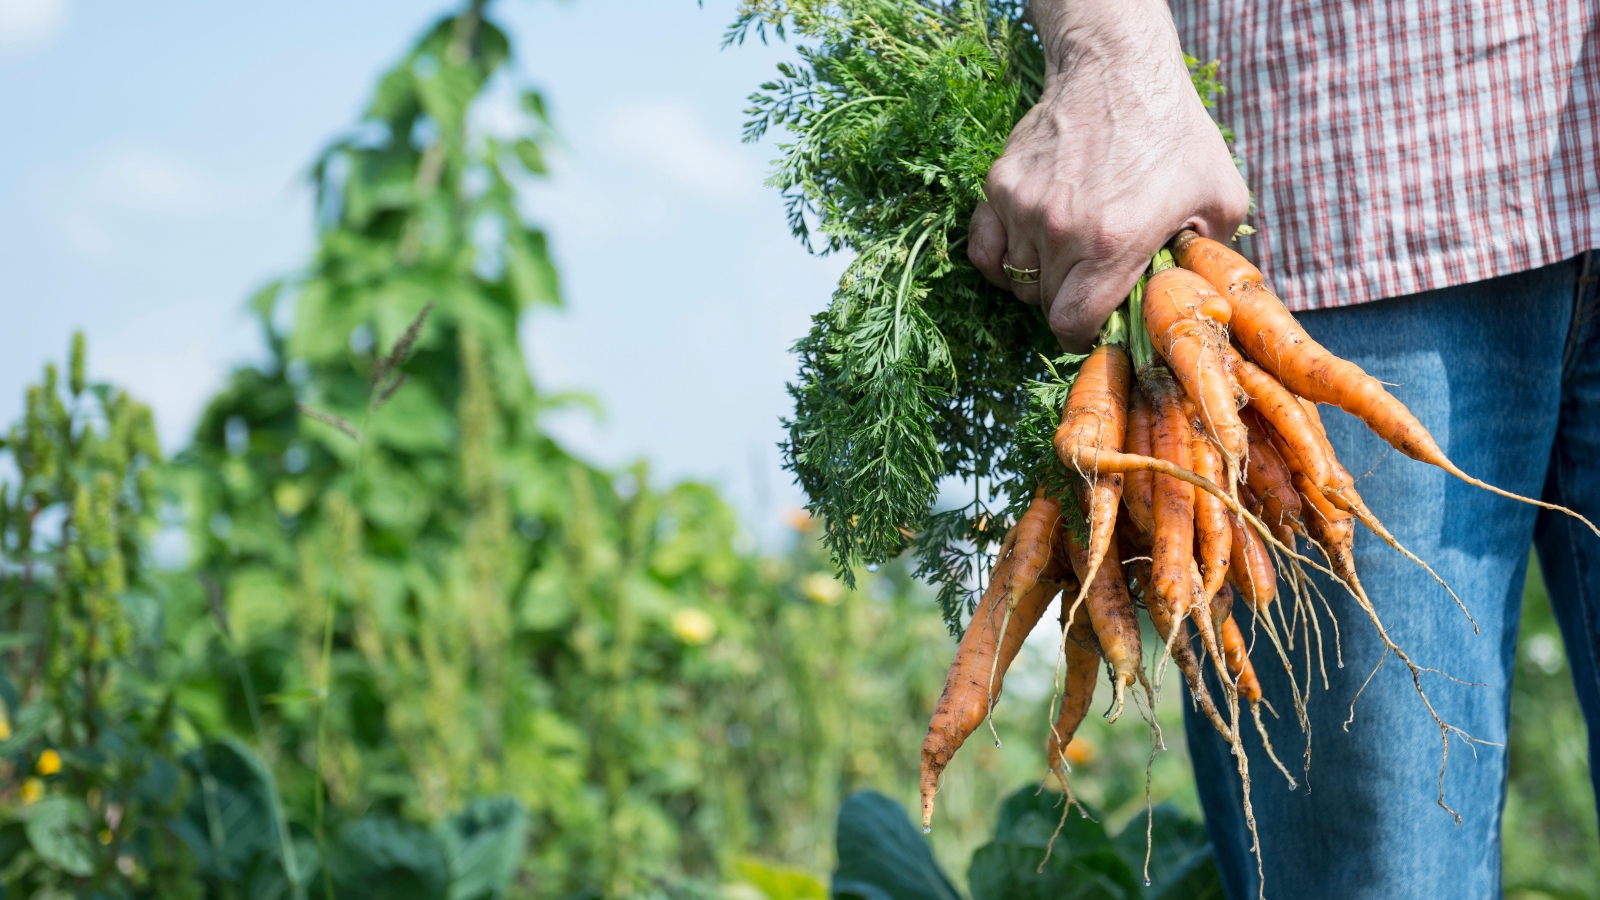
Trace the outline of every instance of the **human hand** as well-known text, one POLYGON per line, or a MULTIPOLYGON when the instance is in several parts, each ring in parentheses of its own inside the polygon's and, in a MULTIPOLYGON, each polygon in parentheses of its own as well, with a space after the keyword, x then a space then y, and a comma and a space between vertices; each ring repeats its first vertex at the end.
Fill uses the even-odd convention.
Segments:
POLYGON ((1039 102, 1014 128, 1003 155, 993 164, 969 229, 968 256, 990 281, 1030 304, 1045 304, 1049 325, 1066 350, 1087 351, 1105 319, 1127 295, 1154 253, 1175 233, 1186 227, 1217 240, 1228 240, 1248 211, 1249 193, 1217 128, 1200 101, 1183 62, 1171 16, 1163 0, 1034 0, 1031 11, 1046 52, 1046 85, 1039 102), (1016 283, 1004 271, 1006 263, 1017 269, 1038 269, 1037 284, 1016 283))

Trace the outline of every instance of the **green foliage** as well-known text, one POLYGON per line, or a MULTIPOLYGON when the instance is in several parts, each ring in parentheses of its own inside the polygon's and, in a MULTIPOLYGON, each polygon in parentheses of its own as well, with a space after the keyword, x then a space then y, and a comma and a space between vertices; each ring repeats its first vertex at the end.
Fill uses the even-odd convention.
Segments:
MULTIPOLYGON (((1204 826, 1164 804, 1151 812, 1148 846, 1143 815, 1133 820, 1115 839, 1084 811, 1068 807, 1062 794, 1027 786, 1011 795, 1002 805, 992 840, 973 853, 968 874, 972 900, 1007 900, 1011 898, 1078 898, 1082 900, 1131 900, 1135 898, 1184 898, 1218 900, 1224 895, 1204 826), (1150 850, 1148 872, 1145 867, 1147 845, 1150 850)), ((850 797, 841 808, 838 823, 839 866, 834 877, 834 895, 868 900, 942 900, 959 896, 937 866, 900 805, 882 794, 863 792, 850 797)))
POLYGON ((162 682, 160 635, 164 610, 150 582, 144 544, 155 522, 154 472, 161 458, 149 410, 112 386, 88 383, 82 334, 73 340, 65 385, 54 365, 47 366, 41 383, 27 388, 24 419, 9 431, 2 448, 16 474, 0 486, 0 610, 7 636, 0 686, 4 727, 0 745, 0 886, 20 896, 85 887, 120 896, 185 896, 191 861, 169 820, 183 804, 184 786, 175 765, 177 721, 171 686, 162 682))
POLYGON ((797 48, 799 63, 780 66, 780 78, 753 95, 748 139, 781 127, 791 134, 771 183, 785 193, 793 231, 810 246, 856 253, 831 304, 796 347, 801 360, 785 456, 827 528, 828 545, 846 578, 858 563, 880 563, 902 552, 910 535, 929 529, 928 514, 943 477, 968 479, 978 486, 971 501, 932 529, 942 538, 922 541, 923 571, 943 577, 946 615, 954 626, 975 556, 953 549, 971 540, 980 550, 997 538, 995 500, 1016 463, 1007 450, 1026 403, 1018 385, 1045 374, 1040 357, 1054 345, 1038 313, 1007 301, 964 260, 965 229, 989 166, 1013 125, 1037 98, 1043 62, 1036 43, 1020 23, 1020 4, 867 2, 746 4, 732 37, 758 24, 780 25, 816 44, 797 48))
POLYGON ((362 124, 315 166, 320 234, 315 261, 253 299, 267 341, 267 361, 237 370, 209 406, 176 475, 200 578, 175 577, 172 643, 188 652, 190 704, 204 733, 255 736, 277 780, 296 852, 331 854, 330 881, 428 893, 439 885, 438 858, 500 885, 510 864, 517 896, 673 896, 714 884, 746 853, 819 871, 830 855, 826 826, 840 795, 863 782, 909 784, 915 775, 914 745, 938 682, 937 622, 919 608, 911 580, 886 570, 845 592, 819 571, 809 539, 788 558, 763 560, 738 550, 735 515, 708 487, 654 486, 645 467, 605 472, 567 454, 540 427, 549 401, 531 380, 519 337, 526 314, 558 297, 542 235, 517 212, 515 187, 538 173, 548 129, 538 93, 520 88, 525 132, 509 144, 472 128, 474 103, 513 77, 507 38, 477 3, 433 27, 382 82, 362 124), (487 795, 508 795, 526 815, 492 844, 438 830, 453 812, 487 795))
MULTIPOLYGON (((996 0, 745 0, 727 40, 740 42, 752 31, 807 40, 752 99, 745 137, 754 141, 776 127, 789 133, 770 183, 785 194, 791 229, 810 249, 855 253, 827 310, 814 316, 810 332, 796 344, 801 371, 789 388, 795 405, 784 456, 827 528, 827 544, 844 578, 860 563, 882 563, 914 543, 922 574, 941 583, 940 605, 953 633, 975 604, 975 578, 993 546, 1041 481, 1058 478, 1039 433, 1057 422, 1065 403, 1041 409, 1040 400, 1064 400, 1064 392, 1029 389, 1073 374, 1048 367, 1056 346, 1042 316, 986 282, 965 257, 966 230, 988 171, 1016 122, 1034 105, 1042 89, 1045 62, 1021 1, 996 0), (957 509, 932 513, 942 482, 970 482, 974 495, 957 509)), ((1220 90, 1215 67, 1189 60, 1193 81, 1208 106, 1220 90)))

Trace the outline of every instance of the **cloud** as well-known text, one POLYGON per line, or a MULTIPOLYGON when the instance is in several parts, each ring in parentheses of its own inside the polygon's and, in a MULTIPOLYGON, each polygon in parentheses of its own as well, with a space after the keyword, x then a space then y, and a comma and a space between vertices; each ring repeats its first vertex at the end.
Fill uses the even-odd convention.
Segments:
POLYGON ((623 106, 610 115, 604 131, 610 145, 694 191, 718 200, 733 200, 747 196, 762 185, 760 175, 739 151, 736 138, 713 136, 704 126, 694 111, 684 104, 673 102, 623 106))
POLYGON ((125 146, 116 149, 97 166, 92 181, 94 193, 100 198, 121 209, 143 212, 192 213, 209 211, 218 207, 222 192, 212 179, 181 161, 151 149, 133 146, 125 146))
POLYGON ((68 6, 67 0, 0 0, 0 51, 8 56, 13 54, 5 51, 23 51, 39 49, 48 44, 58 35, 66 21, 68 6))
POLYGON ((21 202, 37 211, 42 221, 49 222, 63 244, 80 255, 92 258, 113 257, 135 234, 147 234, 155 223, 177 219, 196 220, 237 209, 257 199, 251 190, 224 183, 179 155, 143 142, 121 140, 96 149, 83 156, 51 165, 41 165, 24 174, 21 202))

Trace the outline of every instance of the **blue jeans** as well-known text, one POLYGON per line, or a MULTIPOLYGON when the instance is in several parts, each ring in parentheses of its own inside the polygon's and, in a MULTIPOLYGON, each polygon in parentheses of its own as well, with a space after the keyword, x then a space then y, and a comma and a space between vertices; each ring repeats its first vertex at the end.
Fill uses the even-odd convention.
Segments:
MULTIPOLYGON (((1369 620, 1344 590, 1317 579, 1340 624, 1343 668, 1336 664, 1330 626, 1323 615, 1329 689, 1317 670, 1307 706, 1312 726, 1309 783, 1292 792, 1263 752, 1254 727, 1243 727, 1268 898, 1485 898, 1501 896, 1500 829, 1506 782, 1510 689, 1529 545, 1536 544, 1589 730, 1591 773, 1595 774, 1600 718, 1600 540, 1574 519, 1490 494, 1392 450, 1356 418, 1323 406, 1328 435, 1369 506, 1403 544, 1432 565, 1465 602, 1481 634, 1430 576, 1358 526, 1355 554, 1365 588, 1394 640, 1420 666, 1437 668, 1468 685, 1426 672, 1421 681, 1442 719, 1487 743, 1470 744, 1453 734, 1442 789, 1461 824, 1437 804, 1443 744, 1405 666, 1391 654, 1351 709, 1352 700, 1379 660, 1382 646, 1369 620)), ((1591 273, 1600 274, 1600 250, 1566 262, 1498 279, 1358 306, 1300 315, 1312 336, 1382 381, 1416 414, 1458 466, 1490 483, 1600 518, 1600 307, 1591 273)), ((1186 728, 1201 800, 1229 898, 1257 897, 1257 869, 1241 809, 1240 782, 1229 748, 1203 718, 1186 709, 1186 728)), ((1288 678, 1263 634, 1252 655, 1266 696, 1282 717, 1267 720, 1273 745, 1299 779, 1306 742, 1296 726, 1288 678)), ((1302 688, 1307 674, 1304 643, 1292 652, 1302 688)), ((1248 640, 1252 620, 1235 604, 1248 640)))

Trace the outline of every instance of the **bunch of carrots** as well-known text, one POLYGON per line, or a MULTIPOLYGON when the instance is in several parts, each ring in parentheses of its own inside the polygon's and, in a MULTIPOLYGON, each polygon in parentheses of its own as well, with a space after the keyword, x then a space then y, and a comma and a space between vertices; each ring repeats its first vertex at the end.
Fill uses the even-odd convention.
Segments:
MULTIPOLYGON (((1290 666, 1272 612, 1294 633, 1279 597, 1279 575, 1293 591, 1296 620, 1321 635, 1306 568, 1318 569, 1343 585, 1374 624, 1385 647, 1410 667, 1413 683, 1441 731, 1447 760, 1450 731, 1423 692, 1419 668, 1388 635, 1356 572, 1352 545, 1357 521, 1416 562, 1368 509, 1326 438, 1316 404, 1329 404, 1350 413, 1404 454, 1503 496, 1558 509, 1484 484, 1455 467, 1418 419, 1377 380, 1314 341, 1264 283, 1260 271, 1226 245, 1184 230, 1157 256, 1145 278, 1107 328, 1078 372, 1054 437, 1054 450, 1073 478, 1066 496, 1053 496, 1043 485, 1001 545, 986 588, 960 643, 922 749, 923 828, 930 827, 940 775, 961 745, 991 714, 1007 668, 1055 596, 1061 595, 1062 640, 1047 760, 1071 798, 1065 751, 1088 710, 1102 665, 1113 684, 1112 721, 1122 712, 1128 692, 1137 686, 1152 707, 1166 659, 1182 674, 1194 705, 1232 745, 1244 786, 1244 813, 1253 833, 1248 767, 1240 736, 1240 701, 1248 708, 1266 751, 1293 787, 1295 779, 1276 757, 1261 718, 1263 699, 1247 641, 1233 610, 1236 595, 1252 612, 1252 633, 1263 632, 1286 668, 1290 666), (1146 672, 1137 611, 1141 605, 1166 646, 1151 674, 1146 672), (1215 698, 1202 674, 1209 664, 1223 695, 1215 698)), ((1300 690, 1290 677, 1299 724, 1310 737, 1300 690)))

